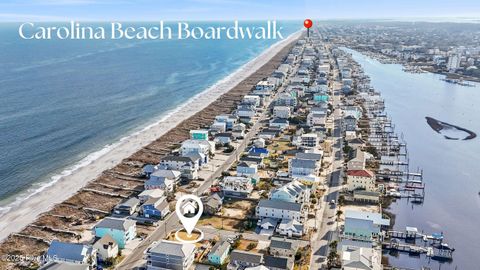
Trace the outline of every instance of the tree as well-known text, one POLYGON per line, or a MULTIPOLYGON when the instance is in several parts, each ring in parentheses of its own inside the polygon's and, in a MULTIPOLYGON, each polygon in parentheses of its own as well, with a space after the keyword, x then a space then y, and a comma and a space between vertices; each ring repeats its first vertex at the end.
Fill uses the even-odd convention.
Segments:
POLYGON ((343 211, 341 210, 337 210, 336 215, 337 219, 337 223, 339 221, 341 216, 343 213, 343 211))

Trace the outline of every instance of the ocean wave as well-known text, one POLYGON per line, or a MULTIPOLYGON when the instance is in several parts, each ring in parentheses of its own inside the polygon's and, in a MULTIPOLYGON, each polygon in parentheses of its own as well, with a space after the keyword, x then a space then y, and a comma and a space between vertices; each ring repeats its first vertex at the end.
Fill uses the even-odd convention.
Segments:
POLYGON ((5 205, 0 205, 0 218, 23 202, 52 186, 63 178, 72 174, 76 171, 90 164, 123 143, 127 142, 132 138, 168 120, 176 120, 174 119, 169 119, 173 117, 179 112, 196 104, 201 104, 199 110, 206 107, 218 97, 210 95, 213 93, 219 96, 243 80, 243 77, 248 77, 248 75, 244 76, 239 76, 242 72, 247 72, 254 73, 250 66, 258 59, 268 54, 270 50, 274 50, 278 46, 299 32, 295 32, 285 39, 274 44, 226 76, 200 92, 193 96, 181 105, 168 111, 157 119, 149 123, 130 134, 121 138, 117 142, 106 145, 101 149, 91 153, 73 165, 68 167, 58 174, 51 177, 46 181, 35 183, 28 189, 16 195, 16 199, 12 202, 5 205), (232 79, 239 77, 238 82, 232 79))

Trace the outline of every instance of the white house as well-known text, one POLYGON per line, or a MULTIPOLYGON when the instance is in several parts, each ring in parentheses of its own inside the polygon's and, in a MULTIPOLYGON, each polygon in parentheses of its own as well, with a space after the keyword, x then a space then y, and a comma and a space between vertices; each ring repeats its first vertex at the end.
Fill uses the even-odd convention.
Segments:
POLYGON ((222 180, 221 185, 224 196, 229 197, 248 197, 251 193, 253 190, 254 186, 251 178, 236 176, 227 176, 222 180))
POLYGON ((237 166, 236 172, 237 170, 237 176, 244 176, 248 177, 255 176, 258 172, 258 166, 257 164, 242 162, 240 162, 237 166))
POLYGON ((267 91, 271 91, 275 90, 276 85, 275 84, 273 81, 265 80, 261 80, 263 81, 258 82, 255 87, 255 90, 267 91))
POLYGON ((296 158, 290 158, 289 161, 289 175, 295 179, 308 181, 313 182, 319 182, 319 176, 318 178, 320 167, 320 163, 313 160, 300 159, 296 158))
POLYGON ((307 123, 310 127, 319 126, 325 126, 326 122, 326 114, 321 114, 310 112, 307 116, 307 123))
POLYGON ((261 100, 259 96, 253 95, 245 95, 243 98, 242 102, 243 104, 252 105, 256 107, 260 106, 260 100, 261 100))
POLYGON ((224 114, 226 115, 219 115, 215 117, 215 122, 220 123, 225 123, 226 130, 232 130, 232 129, 237 122, 237 117, 232 115, 224 114))
POLYGON ((290 117, 291 113, 290 107, 286 106, 275 106, 273 109, 273 116, 276 118, 280 118, 287 119, 290 117))
POLYGON ((298 181, 295 180, 285 185, 272 191, 270 195, 270 199, 275 200, 279 200, 303 204, 303 203, 308 202, 310 195, 310 189, 305 186, 305 185, 298 181))
POLYGON ((306 149, 317 148, 319 144, 319 138, 317 134, 315 133, 305 133, 307 134, 302 134, 300 138, 300 143, 301 147, 306 149))
POLYGON ((232 129, 232 136, 236 139, 243 138, 245 136, 246 126, 244 123, 237 123, 239 124, 235 124, 232 129))
POLYGON ((175 170, 180 171, 183 176, 189 179, 198 179, 199 160, 194 160, 190 157, 175 156, 171 156, 167 156, 161 159, 159 165, 162 169, 175 170))
POLYGON ((342 263, 342 269, 347 270, 367 269, 370 270, 382 270, 383 268, 381 264, 381 250, 368 247, 364 247, 348 245, 342 245, 341 257, 342 263))
POLYGON ((256 208, 256 216, 260 218, 292 219, 302 222, 303 216, 301 209, 302 208, 301 204, 279 200, 273 200, 263 199, 259 201, 259 202, 256 208))
POLYGON ((304 228, 304 225, 300 222, 294 219, 282 219, 280 223, 277 227, 276 232, 282 235, 290 237, 294 236, 296 237, 302 237, 305 231, 304 228))
POLYGON ((141 203, 143 203, 152 198, 160 198, 164 196, 165 192, 164 190, 160 189, 152 189, 150 190, 145 190, 141 192, 138 196, 139 199, 141 203))
POLYGON ((347 187, 349 191, 357 190, 359 189, 369 191, 371 192, 376 190, 375 183, 376 178, 375 177, 374 173, 368 170, 351 170, 347 171, 347 187))
POLYGON ((109 234, 106 234, 96 242, 93 246, 93 248, 97 250, 97 256, 103 261, 107 260, 111 258, 114 258, 118 256, 119 249, 118 245, 115 241, 109 234))
POLYGON ((282 130, 287 128, 289 125, 289 121, 287 119, 281 118, 274 118, 269 121, 269 126, 273 128, 278 128, 282 129, 282 130))
POLYGON ((360 240, 367 241, 372 241, 372 239, 379 236, 382 229, 387 228, 390 224, 390 219, 384 219, 380 213, 375 213, 359 211, 347 210, 345 214, 344 236, 348 239, 360 240))

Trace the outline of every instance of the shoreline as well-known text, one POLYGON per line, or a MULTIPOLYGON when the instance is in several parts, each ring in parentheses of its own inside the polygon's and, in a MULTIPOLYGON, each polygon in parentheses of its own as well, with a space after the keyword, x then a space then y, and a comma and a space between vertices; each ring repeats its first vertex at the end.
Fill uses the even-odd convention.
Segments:
MULTIPOLYGON (((286 38, 274 44, 257 56, 230 74, 202 92, 194 96, 177 108, 168 112, 157 121, 140 130, 122 138, 118 141, 90 154, 80 161, 60 173, 58 179, 54 179, 38 189, 39 191, 31 195, 26 199, 14 206, 6 213, 0 217, 0 243, 6 241, 11 234, 20 231, 36 220, 41 214, 54 208, 60 204, 71 203, 84 187, 102 179, 114 176, 121 179, 135 176, 141 168, 141 163, 148 163, 154 161, 158 161, 158 157, 167 153, 161 149, 176 144, 171 142, 159 141, 164 137, 169 135, 175 141, 180 142, 185 136, 185 126, 193 124, 187 121, 195 116, 203 117, 200 113, 211 106, 219 106, 218 111, 235 102, 235 98, 225 96, 239 87, 247 86, 246 80, 250 82, 257 79, 248 80, 271 62, 286 47, 299 36, 301 32, 296 32, 286 38), (70 174, 61 176, 63 173, 72 170, 70 174), (163 148, 153 149, 157 145, 163 146, 163 148)), ((119 199, 106 200, 106 207, 119 199)), ((199 125, 202 119, 197 119, 193 123, 199 125)))

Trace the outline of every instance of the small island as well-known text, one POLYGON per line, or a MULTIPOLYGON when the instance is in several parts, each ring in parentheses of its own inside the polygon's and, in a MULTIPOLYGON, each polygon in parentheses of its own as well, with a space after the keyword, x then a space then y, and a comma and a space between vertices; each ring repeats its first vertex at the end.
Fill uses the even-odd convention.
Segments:
POLYGON ((473 132, 467 129, 454 125, 444 122, 438 120, 431 117, 425 117, 429 126, 438 133, 443 135, 446 139, 455 140, 467 140, 474 139, 477 135, 473 132))

